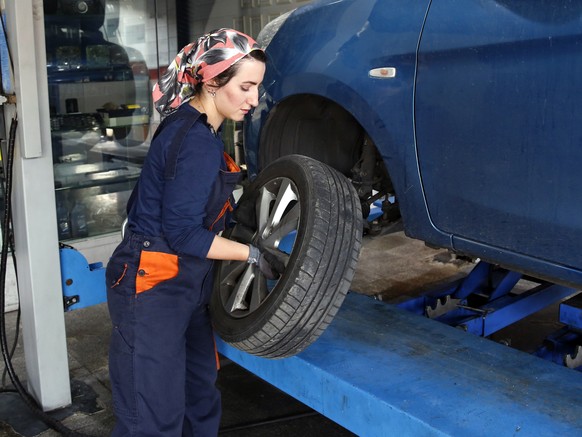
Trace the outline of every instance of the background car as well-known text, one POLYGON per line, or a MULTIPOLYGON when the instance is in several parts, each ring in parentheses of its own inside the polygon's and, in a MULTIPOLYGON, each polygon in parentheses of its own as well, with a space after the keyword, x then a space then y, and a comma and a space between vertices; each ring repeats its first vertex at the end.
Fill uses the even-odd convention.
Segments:
POLYGON ((549 281, 579 287, 582 283, 582 204, 579 200, 582 154, 582 111, 577 100, 582 91, 582 50, 581 1, 529 2, 514 0, 423 0, 414 2, 399 0, 331 0, 314 2, 277 19, 263 30, 258 41, 266 47, 268 63, 260 104, 245 125, 245 154, 250 178, 260 175, 273 161, 288 155, 306 155, 341 172, 355 187, 365 216, 376 198, 396 199, 385 203, 386 215, 393 217, 397 206, 407 235, 444 248, 549 281))

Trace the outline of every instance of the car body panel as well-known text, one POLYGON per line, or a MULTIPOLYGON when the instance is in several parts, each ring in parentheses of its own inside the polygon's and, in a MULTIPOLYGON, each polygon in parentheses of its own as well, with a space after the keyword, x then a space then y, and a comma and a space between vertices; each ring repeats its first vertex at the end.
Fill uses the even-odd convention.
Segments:
POLYGON ((267 46, 268 64, 260 103, 245 125, 245 151, 250 178, 262 169, 259 157, 261 130, 286 98, 303 94, 319 95, 337 103, 354 116, 375 144, 395 186, 406 233, 412 237, 557 282, 582 285, 582 256, 576 249, 582 241, 582 204, 574 202, 576 188, 582 186, 582 173, 575 170, 582 157, 579 145, 582 129, 575 121, 581 114, 576 105, 582 82, 575 73, 582 68, 579 2, 558 1, 559 6, 510 0, 358 0, 316 1, 291 13, 267 46), (378 79, 369 76, 370 69, 395 68, 395 77, 378 79))
MULTIPOLYGON (((339 104, 353 115, 375 142, 396 186, 411 194, 401 198, 403 215, 413 211, 406 219, 408 233, 414 234, 414 228, 423 228, 427 225, 428 215, 419 213, 424 205, 416 163, 413 128, 413 89, 415 66, 415 54, 429 2, 425 0, 410 3, 399 0, 352 0, 337 2, 315 2, 297 10, 286 20, 267 48, 268 62, 263 85, 265 92, 245 128, 245 153, 250 177, 254 178, 261 169, 258 152, 261 130, 275 106, 288 97, 300 94, 322 95, 339 104), (392 79, 377 79, 369 77, 369 70, 381 67, 396 67, 396 76, 392 79), (342 32, 322 32, 322 19, 327 23, 339 23, 342 32)), ((450 244, 450 237, 434 230, 443 246, 450 244)))
POLYGON ((582 95, 582 81, 574 72, 582 72, 582 24, 579 7, 569 2, 556 2, 570 9, 537 2, 433 0, 420 44, 415 105, 416 137, 423 184, 432 220, 439 229, 463 238, 570 267, 582 265, 582 202, 578 201, 582 178, 579 168, 582 158, 582 126, 577 96, 582 95))

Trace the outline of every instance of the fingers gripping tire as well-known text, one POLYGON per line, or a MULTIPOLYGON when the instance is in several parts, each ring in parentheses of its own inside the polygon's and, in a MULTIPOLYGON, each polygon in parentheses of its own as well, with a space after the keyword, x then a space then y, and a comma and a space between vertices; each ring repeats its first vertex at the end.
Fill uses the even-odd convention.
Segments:
POLYGON ((266 280, 255 266, 239 262, 220 262, 216 271, 215 286, 210 307, 215 329, 222 339, 239 349, 258 356, 273 358, 285 358, 299 353, 319 337, 335 316, 349 289, 355 270, 361 244, 362 221, 359 198, 350 181, 343 175, 323 163, 301 155, 291 155, 280 158, 269 165, 245 191, 239 203, 240 220, 228 233, 229 238, 245 243, 252 243, 280 257, 286 265, 285 271, 277 281, 266 280))

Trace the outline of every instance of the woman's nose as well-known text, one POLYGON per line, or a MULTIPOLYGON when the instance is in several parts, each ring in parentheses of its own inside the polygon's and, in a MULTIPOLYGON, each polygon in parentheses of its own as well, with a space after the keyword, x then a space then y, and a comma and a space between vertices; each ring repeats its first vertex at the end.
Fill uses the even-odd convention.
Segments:
POLYGON ((259 89, 255 90, 249 98, 248 100, 249 106, 250 104, 253 108, 254 107, 258 106, 258 90, 259 89))

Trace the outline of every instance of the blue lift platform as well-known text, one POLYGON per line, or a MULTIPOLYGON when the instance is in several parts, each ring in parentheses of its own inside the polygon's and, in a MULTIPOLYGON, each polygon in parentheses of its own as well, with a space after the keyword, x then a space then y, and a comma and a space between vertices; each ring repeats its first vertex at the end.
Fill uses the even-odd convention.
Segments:
MULTIPOLYGON (((396 305, 386 303, 361 294, 349 293, 336 317, 320 338, 299 355, 290 358, 275 360, 256 357, 234 348, 217 338, 218 352, 359 436, 543 436, 582 435, 582 295, 576 290, 543 282, 529 290, 513 291, 522 278, 520 274, 481 262, 465 278, 434 291, 396 305), (535 311, 560 301, 560 320, 565 327, 548 338, 535 356, 483 338, 535 311)), ((105 270, 100 263, 89 264, 82 254, 64 245, 61 249, 61 268, 65 310, 69 311, 105 301, 105 270)))
POLYGON ((582 373, 491 341, 363 295, 349 293, 337 316, 319 339, 297 356, 279 360, 256 357, 231 347, 218 339, 218 349, 221 354, 359 436, 531 436, 582 435, 582 373))

